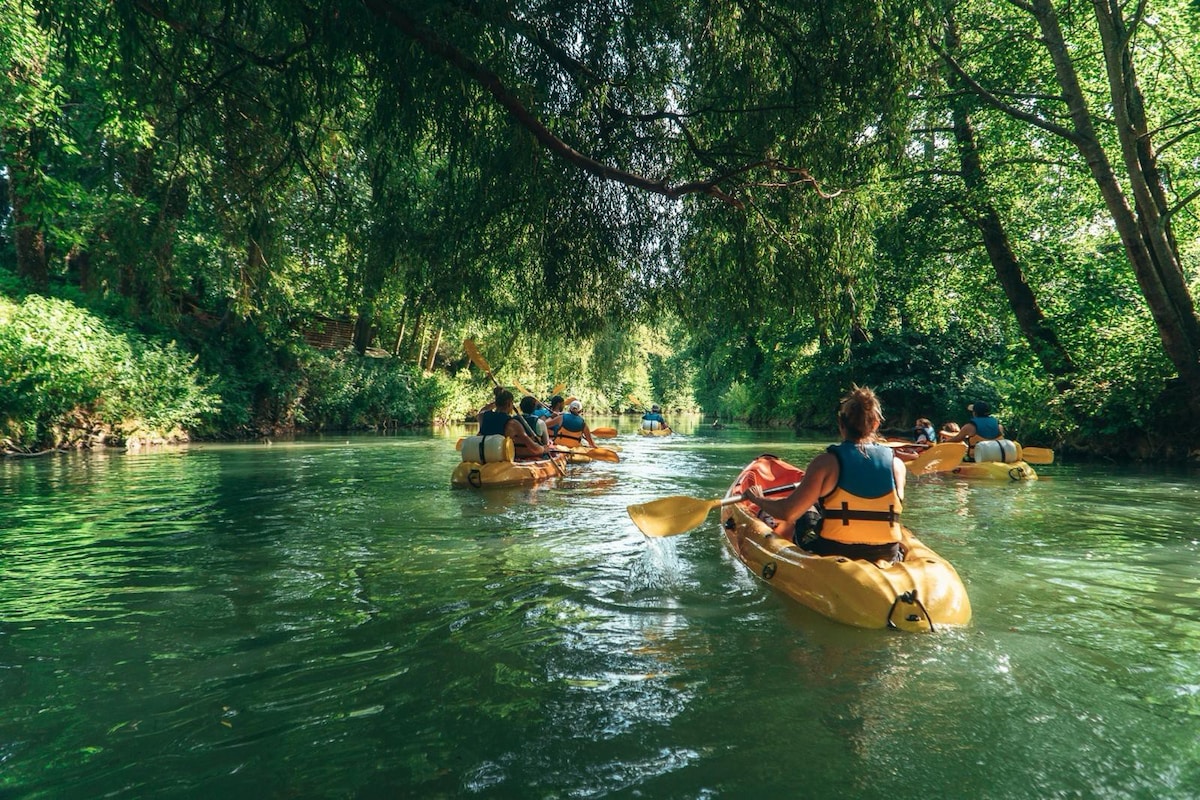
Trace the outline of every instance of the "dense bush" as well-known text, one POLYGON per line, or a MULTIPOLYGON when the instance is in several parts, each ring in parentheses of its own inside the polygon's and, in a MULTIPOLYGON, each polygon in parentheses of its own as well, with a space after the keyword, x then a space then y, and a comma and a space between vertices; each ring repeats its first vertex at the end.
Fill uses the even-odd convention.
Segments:
POLYGON ((198 426, 220 408, 220 398, 209 387, 211 378, 197 370, 195 357, 182 351, 173 341, 158 341, 118 328, 70 302, 31 294, 18 303, 0 298, 0 433, 16 445, 24 448, 50 447, 100 434, 124 438, 133 435, 168 438, 198 426))
POLYGON ((296 414, 297 423, 316 429, 382 429, 428 422, 445 406, 452 394, 448 379, 425 376, 419 367, 393 359, 364 357, 348 351, 332 355, 313 353, 303 360, 305 382, 296 414))

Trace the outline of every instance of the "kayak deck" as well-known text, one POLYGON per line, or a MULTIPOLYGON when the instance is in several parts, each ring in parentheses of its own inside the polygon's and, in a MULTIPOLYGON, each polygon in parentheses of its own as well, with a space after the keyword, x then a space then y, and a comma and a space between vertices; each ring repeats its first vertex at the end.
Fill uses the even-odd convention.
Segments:
MULTIPOLYGON (((862 628, 893 628, 908 631, 932 631, 938 627, 967 625, 972 617, 968 595, 954 567, 904 528, 902 541, 907 554, 904 561, 892 564, 851 559, 841 556, 818 556, 803 550, 757 517, 757 507, 747 501, 722 507, 721 526, 731 551, 751 572, 798 602, 835 621, 862 628)), ((773 456, 763 456, 751 463, 732 484, 730 495, 740 494, 752 484, 766 489, 801 480, 804 471, 773 456)))

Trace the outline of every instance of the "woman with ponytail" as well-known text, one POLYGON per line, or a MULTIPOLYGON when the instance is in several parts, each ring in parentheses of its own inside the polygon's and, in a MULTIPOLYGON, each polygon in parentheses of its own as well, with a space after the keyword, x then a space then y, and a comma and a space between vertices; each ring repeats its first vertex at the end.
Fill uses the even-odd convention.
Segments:
POLYGON ((777 533, 791 536, 800 547, 817 555, 843 556, 858 559, 893 562, 903 560, 900 521, 907 469, 890 447, 876 443, 877 432, 883 419, 880 403, 871 388, 852 386, 851 391, 841 400, 837 415, 842 441, 811 461, 799 486, 783 499, 766 499, 756 485, 746 494, 764 513, 780 521, 777 533))

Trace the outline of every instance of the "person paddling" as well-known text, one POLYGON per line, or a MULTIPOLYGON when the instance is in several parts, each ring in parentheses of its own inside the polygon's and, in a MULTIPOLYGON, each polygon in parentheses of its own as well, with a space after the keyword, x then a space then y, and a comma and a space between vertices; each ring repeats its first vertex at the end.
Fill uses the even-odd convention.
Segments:
POLYGON ((895 562, 904 558, 900 523, 907 469, 890 447, 876 442, 877 433, 883 418, 880 403, 871 388, 855 386, 840 403, 837 418, 843 441, 810 461, 799 486, 783 499, 764 498, 761 487, 751 486, 744 496, 780 523, 776 530, 782 535, 789 535, 802 548, 818 555, 838 555, 861 560, 895 562))
POLYGON ((650 410, 643 415, 642 419, 644 428, 648 430, 653 430, 657 429, 670 430, 670 426, 666 422, 661 412, 661 407, 657 404, 653 404, 650 410))
POLYGON ((497 386, 494 392, 494 401, 483 408, 477 416, 480 436, 503 435, 512 439, 517 459, 528 460, 546 454, 550 448, 539 443, 534 437, 533 431, 529 429, 522 419, 514 415, 512 392, 497 386))
POLYGON ((580 401, 574 400, 568 405, 566 413, 562 414, 560 425, 554 439, 556 445, 560 447, 573 448, 581 446, 583 440, 587 440, 589 448, 596 448, 589 426, 581 415, 582 405, 580 401))
POLYGON ((959 432, 945 440, 949 442, 965 441, 968 446, 966 460, 980 460, 1013 462, 1017 460, 1016 446, 1007 440, 1003 426, 991 413, 989 403, 982 401, 977 401, 967 406, 972 416, 971 420, 963 425, 959 432), (983 442, 997 442, 988 446, 992 452, 976 454, 976 450, 983 442))

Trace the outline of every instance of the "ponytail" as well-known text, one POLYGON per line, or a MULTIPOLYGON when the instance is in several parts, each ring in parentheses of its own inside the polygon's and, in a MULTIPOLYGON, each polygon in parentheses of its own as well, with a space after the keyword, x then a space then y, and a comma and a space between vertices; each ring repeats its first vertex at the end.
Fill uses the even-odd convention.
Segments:
POLYGON ((838 411, 838 421, 848 440, 861 443, 871 439, 883 421, 882 409, 878 399, 872 389, 852 384, 851 390, 841 401, 838 411))

